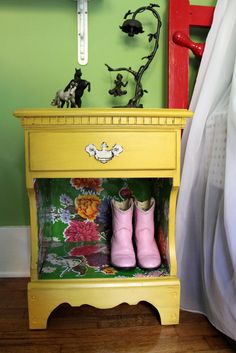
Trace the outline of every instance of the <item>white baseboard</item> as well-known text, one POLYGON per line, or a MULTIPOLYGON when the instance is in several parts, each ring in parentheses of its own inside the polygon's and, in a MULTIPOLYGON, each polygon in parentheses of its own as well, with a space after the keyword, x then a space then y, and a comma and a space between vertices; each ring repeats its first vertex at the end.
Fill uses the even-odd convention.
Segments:
POLYGON ((10 226, 8 227, 0 227, 0 277, 30 277, 30 228, 27 226, 10 226))

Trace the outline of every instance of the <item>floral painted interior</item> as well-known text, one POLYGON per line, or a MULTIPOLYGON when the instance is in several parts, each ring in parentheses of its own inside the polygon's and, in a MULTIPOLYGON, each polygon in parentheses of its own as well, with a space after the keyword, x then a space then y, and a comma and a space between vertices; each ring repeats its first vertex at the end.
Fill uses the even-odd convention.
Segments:
POLYGON ((39 243, 39 279, 45 279, 88 278, 161 276, 169 274, 168 257, 168 219, 169 199, 171 188, 171 179, 142 179, 138 178, 132 179, 119 178, 115 179, 75 178, 71 179, 35 179, 35 187, 38 215, 39 243), (162 258, 162 264, 157 270, 151 271, 143 270, 137 267, 129 271, 115 269, 110 264, 110 244, 112 233, 112 217, 110 203, 111 198, 121 201, 132 196, 142 202, 152 197, 156 199, 155 221, 156 239, 162 258))

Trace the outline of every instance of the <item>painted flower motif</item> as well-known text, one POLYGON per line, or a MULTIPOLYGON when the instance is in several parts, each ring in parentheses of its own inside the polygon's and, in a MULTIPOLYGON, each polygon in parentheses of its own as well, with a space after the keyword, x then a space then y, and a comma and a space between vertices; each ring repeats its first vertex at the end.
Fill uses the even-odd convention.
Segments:
POLYGON ((49 239, 53 241, 51 244, 51 247, 57 247, 61 246, 60 239, 59 237, 53 236, 53 237, 49 239))
POLYGON ((84 222, 73 220, 75 221, 71 221, 69 226, 65 229, 64 234, 65 237, 67 242, 92 241, 96 241, 99 240, 99 234, 96 227, 96 224, 92 222, 84 222))
POLYGON ((106 267, 102 269, 101 272, 105 273, 103 274, 111 275, 115 275, 117 273, 117 269, 116 271, 113 267, 106 267))
POLYGON ((62 208, 59 209, 60 214, 60 218, 63 223, 67 223, 67 225, 70 221, 70 213, 69 211, 62 208))
POLYGON ((81 217, 90 220, 88 221, 93 221, 97 216, 99 213, 99 208, 101 201, 96 195, 79 195, 75 200, 75 205, 76 211, 81 217))
POLYGON ((46 222, 50 223, 54 223, 53 224, 57 221, 57 215, 56 208, 57 207, 51 206, 47 209, 46 208, 46 212, 45 216, 46 222))
POLYGON ((104 189, 101 187, 102 183, 102 179, 94 178, 72 178, 70 181, 71 185, 75 188, 77 189, 81 189, 84 188, 92 191, 98 193, 99 193, 104 189))
POLYGON ((64 206, 68 206, 73 205, 73 201, 70 197, 65 194, 61 194, 63 195, 60 195, 60 203, 64 206))
POLYGON ((48 266, 49 267, 43 267, 42 270, 43 273, 53 273, 56 269, 56 268, 48 266))
POLYGON ((127 187, 122 188, 119 192, 119 193, 122 199, 128 199, 132 197, 132 191, 127 187))
POLYGON ((56 255, 58 254, 50 253, 46 256, 48 257, 45 259, 53 265, 63 265, 63 261, 56 255))

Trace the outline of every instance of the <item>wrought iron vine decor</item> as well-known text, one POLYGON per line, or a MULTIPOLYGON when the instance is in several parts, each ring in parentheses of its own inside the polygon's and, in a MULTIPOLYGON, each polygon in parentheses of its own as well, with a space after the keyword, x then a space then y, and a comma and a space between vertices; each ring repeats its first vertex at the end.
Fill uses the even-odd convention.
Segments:
MULTIPOLYGON (((147 59, 146 63, 141 65, 137 71, 133 70, 131 67, 127 67, 113 68, 107 64, 106 64, 108 71, 112 72, 116 72, 125 71, 133 75, 135 83, 135 90, 134 95, 128 102, 124 107, 133 108, 142 108, 143 106, 140 102, 143 95, 148 92, 143 88, 141 81, 144 73, 148 68, 154 57, 159 47, 159 43, 160 31, 162 23, 159 13, 154 9, 161 6, 152 3, 147 6, 143 6, 139 8, 133 12, 130 10, 125 14, 124 19, 125 20, 123 24, 120 28, 122 31, 128 34, 128 36, 133 37, 138 34, 143 33, 142 23, 136 19, 136 16, 144 12, 145 11, 149 11, 153 14, 157 21, 157 25, 156 32, 148 34, 149 42, 154 41, 154 45, 153 49, 150 54, 141 59, 147 59), (127 19, 130 15, 132 18, 127 19)), ((118 74, 115 81, 115 87, 108 92, 114 96, 120 96, 126 94, 126 91, 121 89, 128 84, 122 82, 122 75, 118 74)))

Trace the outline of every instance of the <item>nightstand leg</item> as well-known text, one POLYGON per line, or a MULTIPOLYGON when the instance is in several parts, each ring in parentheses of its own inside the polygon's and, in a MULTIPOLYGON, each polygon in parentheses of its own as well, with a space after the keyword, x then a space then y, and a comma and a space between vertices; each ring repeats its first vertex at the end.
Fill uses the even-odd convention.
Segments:
POLYGON ((154 299, 152 298, 149 302, 156 308, 159 313, 161 324, 162 325, 174 325, 179 323, 180 301, 180 285, 178 280, 177 280, 175 285, 169 286, 167 285, 160 288, 156 291, 156 295, 154 299))
POLYGON ((180 309, 178 305, 176 308, 160 308, 158 309, 160 317, 161 323, 161 325, 172 325, 179 324, 179 313, 180 309))
POLYGON ((43 292, 43 291, 37 288, 31 288, 31 283, 29 283, 28 286, 28 308, 29 324, 29 328, 32 329, 46 329, 47 327, 47 322, 50 315, 53 310, 61 303, 57 304, 58 303, 53 303, 52 300, 48 300, 47 295, 47 291, 45 291, 45 296, 43 292))

